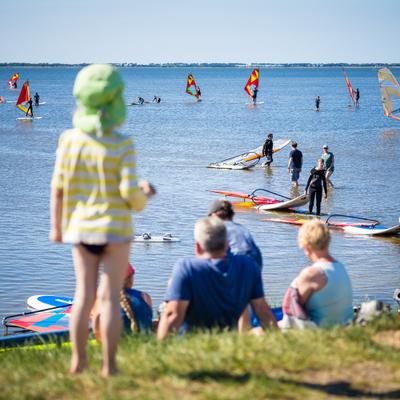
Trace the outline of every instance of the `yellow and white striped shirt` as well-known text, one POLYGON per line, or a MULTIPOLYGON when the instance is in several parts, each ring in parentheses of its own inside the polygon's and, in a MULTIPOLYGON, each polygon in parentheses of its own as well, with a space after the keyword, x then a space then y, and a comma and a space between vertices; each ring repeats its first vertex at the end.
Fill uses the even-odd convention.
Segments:
POLYGON ((140 211, 144 208, 147 198, 137 185, 135 153, 132 139, 115 132, 98 137, 74 129, 65 131, 60 137, 57 152, 55 168, 51 184, 53 188, 61 189, 63 193, 62 212, 62 222, 63 242, 68 243, 103 244, 114 242, 121 242, 131 240, 133 233, 131 210, 140 211))

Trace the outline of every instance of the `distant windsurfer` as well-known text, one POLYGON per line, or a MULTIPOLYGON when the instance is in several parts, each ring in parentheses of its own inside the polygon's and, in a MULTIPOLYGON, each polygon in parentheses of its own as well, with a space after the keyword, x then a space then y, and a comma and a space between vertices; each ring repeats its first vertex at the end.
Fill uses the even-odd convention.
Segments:
POLYGON ((315 111, 320 111, 320 96, 317 96, 315 100, 315 111))
POLYGON ((259 88, 255 87, 252 92, 252 97, 251 95, 253 103, 254 104, 256 104, 257 97, 258 93, 258 89, 259 88))
POLYGON ((153 100, 152 101, 156 103, 160 103, 161 102, 161 98, 157 96, 154 96, 153 100))
POLYGON ((199 102, 201 99, 201 91, 199 86, 196 86, 196 97, 199 102))
POLYGON ((27 104, 28 102, 28 107, 26 113, 27 118, 29 115, 32 119, 33 117, 33 110, 32 105, 33 103, 31 98, 30 97, 28 101, 27 104))
POLYGON ((38 93, 36 92, 34 96, 34 101, 35 101, 34 105, 37 106, 39 106, 40 97, 38 93))
POLYGON ((357 107, 359 106, 359 102, 360 94, 359 88, 357 88, 355 94, 355 106, 357 107))
POLYGON ((266 140, 265 140, 262 151, 262 155, 267 158, 266 159, 266 161, 261 165, 263 166, 267 166, 268 168, 273 161, 273 156, 272 158, 273 152, 273 134, 271 133, 269 133, 266 140))
POLYGON ((143 105, 144 103, 144 99, 142 97, 138 97, 138 104, 143 105))

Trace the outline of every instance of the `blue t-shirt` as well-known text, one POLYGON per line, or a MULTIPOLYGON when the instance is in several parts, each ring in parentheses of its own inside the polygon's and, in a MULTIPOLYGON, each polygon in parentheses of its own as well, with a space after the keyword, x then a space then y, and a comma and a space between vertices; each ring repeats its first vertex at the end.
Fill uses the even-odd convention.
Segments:
POLYGON ((188 328, 198 327, 207 328, 217 327, 222 328, 236 328, 238 319, 251 300, 264 297, 264 293, 260 267, 249 257, 242 255, 229 255, 223 259, 213 260, 214 259, 185 258, 178 261, 175 265, 172 276, 167 290, 166 301, 177 300, 190 301, 185 318, 185 323, 188 328))
MULTIPOLYGON (((150 306, 146 303, 142 296, 142 292, 135 289, 129 288, 131 289, 123 289, 128 298, 130 304, 133 311, 134 316, 139 332, 149 332, 152 327, 152 310, 150 306)), ((123 317, 123 324, 125 329, 130 330, 130 320, 122 308, 121 313, 123 317)))
POLYGON ((229 249, 232 254, 248 255, 250 257, 262 268, 262 255, 260 250, 256 244, 250 232, 247 228, 242 225, 232 221, 226 221, 225 226, 227 230, 227 235, 228 239, 229 249))
POLYGON ((290 152, 289 158, 292 158, 292 160, 290 168, 302 169, 302 153, 300 150, 296 149, 295 149, 290 152))

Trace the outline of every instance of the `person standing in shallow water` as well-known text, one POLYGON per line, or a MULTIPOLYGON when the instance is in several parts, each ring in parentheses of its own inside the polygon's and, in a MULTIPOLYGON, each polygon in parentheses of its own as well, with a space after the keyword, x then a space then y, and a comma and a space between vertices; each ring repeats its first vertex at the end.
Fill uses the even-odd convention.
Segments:
POLYGON ((268 168, 273 161, 273 134, 271 133, 269 133, 265 142, 264 143, 262 151, 262 155, 266 158, 266 161, 261 165, 264 166, 268 166, 268 168))
POLYGON ((70 323, 70 334, 72 345, 71 373, 79 373, 87 367, 87 357, 86 350, 90 313, 95 300, 100 263, 104 268, 102 282, 97 292, 101 312, 100 325, 103 358, 102 375, 108 376, 116 372, 116 351, 121 329, 121 320, 119 312, 119 297, 127 267, 131 239, 133 235, 131 212, 143 210, 148 198, 154 195, 155 191, 148 181, 137 181, 135 153, 132 139, 115 131, 125 120, 126 109, 123 97, 124 82, 116 69, 109 65, 92 65, 81 69, 75 81, 73 92, 77 102, 77 109, 73 118, 74 129, 65 131, 60 137, 51 187, 51 224, 50 239, 55 242, 71 243, 76 279, 75 301, 72 309, 70 323))
POLYGON ((323 160, 319 159, 317 163, 317 167, 311 169, 309 178, 306 187, 305 192, 310 195, 309 208, 309 213, 312 214, 314 205, 314 200, 316 203, 316 215, 319 216, 321 211, 322 190, 325 194, 325 200, 327 197, 327 188, 323 160))
POLYGON ((291 181, 293 186, 297 187, 299 186, 298 181, 300 177, 300 173, 302 168, 303 160, 303 156, 301 151, 297 149, 297 142, 292 142, 291 147, 292 145, 292 150, 289 155, 288 168, 291 177, 291 181))
POLYGON ((327 184, 333 188, 334 186, 330 178, 334 171, 334 166, 335 162, 334 155, 333 153, 329 151, 329 149, 328 145, 324 145, 323 148, 323 153, 321 157, 322 161, 323 160, 325 172, 325 176, 326 178, 327 184))
POLYGON ((315 111, 320 111, 320 96, 317 96, 315 100, 315 111))

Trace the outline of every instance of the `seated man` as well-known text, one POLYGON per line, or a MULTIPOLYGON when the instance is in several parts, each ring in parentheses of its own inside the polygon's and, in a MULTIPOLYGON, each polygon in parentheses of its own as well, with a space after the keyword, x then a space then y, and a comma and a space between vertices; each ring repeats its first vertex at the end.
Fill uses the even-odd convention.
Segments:
POLYGON ((244 226, 233 221, 233 218, 235 213, 232 204, 226 200, 216 200, 211 205, 209 209, 209 216, 216 216, 224 221, 227 231, 227 235, 229 250, 232 254, 248 255, 250 257, 262 268, 262 255, 260 250, 256 244, 249 230, 244 226))
MULTIPOLYGON (((285 298, 283 309, 284 313, 288 312, 284 309, 299 310, 298 314, 303 314, 318 326, 330 326, 338 324, 344 325, 353 319, 352 295, 352 288, 350 279, 344 266, 329 254, 329 248, 330 236, 328 228, 325 224, 317 220, 313 220, 306 223, 301 227, 298 237, 299 247, 303 248, 304 252, 313 264, 303 269, 292 284, 285 298), (288 294, 290 290, 297 292, 292 296, 298 303, 297 307, 295 304, 284 306, 287 302, 288 294)), ((304 320, 304 316, 299 318, 304 320)))
POLYGON ((227 255, 227 233, 224 224, 219 218, 209 217, 198 221, 195 226, 195 247, 196 257, 180 259, 175 265, 166 296, 167 303, 158 327, 158 337, 161 341, 172 331, 177 332, 184 322, 187 329, 198 328, 237 328, 239 319, 246 307, 250 303, 263 328, 276 325, 275 319, 268 305, 265 301, 260 269, 250 257, 241 255, 227 255))

